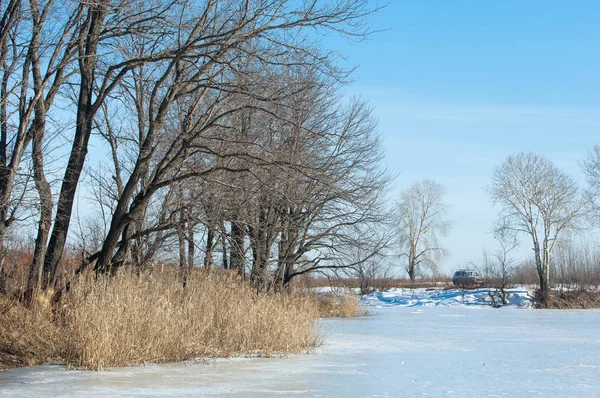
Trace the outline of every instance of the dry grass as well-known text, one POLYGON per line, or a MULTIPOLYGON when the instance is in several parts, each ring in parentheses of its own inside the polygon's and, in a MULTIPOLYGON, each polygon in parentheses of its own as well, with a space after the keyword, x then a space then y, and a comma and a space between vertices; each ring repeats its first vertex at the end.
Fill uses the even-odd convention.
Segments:
POLYGON ((580 291, 552 291, 549 296, 546 308, 551 309, 593 309, 600 308, 600 292, 580 291))
POLYGON ((53 314, 42 301, 31 310, 17 305, 0 314, 0 351, 23 359, 24 364, 29 365, 59 358, 65 359, 68 366, 95 369, 151 362, 177 361, 200 356, 218 357, 235 355, 288 353, 311 349, 319 343, 319 334, 314 323, 319 314, 314 301, 307 297, 283 294, 259 294, 248 286, 225 276, 195 273, 184 291, 176 274, 164 272, 140 276, 130 273, 124 273, 112 278, 95 278, 88 276, 80 279, 53 314))
POLYGON ((26 308, 16 301, 0 297, 0 369, 18 366, 29 366, 63 357, 65 347, 62 330, 54 321, 54 316, 47 305, 37 302, 30 308, 26 308))
POLYGON ((341 317, 339 318, 358 317, 367 315, 367 310, 361 305, 359 300, 356 296, 350 295, 341 295, 327 294, 325 295, 313 295, 313 300, 315 300, 317 305, 320 317, 326 318, 341 317))

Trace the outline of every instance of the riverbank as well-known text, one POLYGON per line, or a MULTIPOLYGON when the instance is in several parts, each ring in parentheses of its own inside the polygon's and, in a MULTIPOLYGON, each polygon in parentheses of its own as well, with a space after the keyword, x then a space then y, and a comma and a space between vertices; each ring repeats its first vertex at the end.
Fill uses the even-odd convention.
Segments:
POLYGON ((291 355, 273 358, 236 358, 112 369, 100 372, 65 371, 65 367, 57 365, 15 369, 0 373, 0 397, 30 397, 60 395, 67 398, 80 396, 83 392, 90 397, 118 396, 141 397, 227 396, 274 397, 285 395, 345 397, 380 396, 427 396, 431 397, 470 396, 484 397, 499 396, 589 397, 600 395, 599 365, 600 341, 597 331, 600 326, 600 311, 541 311, 508 309, 500 311, 484 307, 387 307, 370 309, 372 316, 346 319, 327 319, 322 322, 322 331, 327 337, 326 342, 308 355, 291 355))

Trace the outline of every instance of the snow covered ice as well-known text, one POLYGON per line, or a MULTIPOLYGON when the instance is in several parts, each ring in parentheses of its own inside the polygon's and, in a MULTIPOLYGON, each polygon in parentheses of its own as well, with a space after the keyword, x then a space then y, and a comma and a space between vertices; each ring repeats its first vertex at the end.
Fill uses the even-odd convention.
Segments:
POLYGON ((372 316, 354 319, 332 319, 323 321, 322 328, 326 335, 326 343, 312 354, 280 358, 224 359, 205 362, 142 366, 98 372, 66 371, 60 366, 41 366, 0 372, 0 397, 22 397, 53 396, 78 397, 82 395, 95 397, 118 396, 140 397, 147 396, 242 396, 246 397, 285 396, 356 397, 371 396, 421 397, 600 397, 600 310, 575 311, 527 310, 508 308, 496 310, 483 305, 459 303, 449 304, 453 299, 448 291, 434 300, 432 291, 422 292, 422 303, 401 300, 405 292, 396 291, 364 298, 371 306, 372 316))
MULTIPOLYGON (((429 289, 421 288, 417 289, 401 288, 397 288, 382 292, 375 292, 369 295, 362 297, 362 301, 367 305, 379 307, 393 306, 414 307, 462 307, 483 306, 487 307, 492 304, 490 294, 497 296, 498 293, 493 289, 485 288, 468 290, 454 289, 445 289, 441 288, 429 289)), ((532 292, 522 286, 518 288, 507 289, 507 308, 531 308, 533 304, 532 292)))

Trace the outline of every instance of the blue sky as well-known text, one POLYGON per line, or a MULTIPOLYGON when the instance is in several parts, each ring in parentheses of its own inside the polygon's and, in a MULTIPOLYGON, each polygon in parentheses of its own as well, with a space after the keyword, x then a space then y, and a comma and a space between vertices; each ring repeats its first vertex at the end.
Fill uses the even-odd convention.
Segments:
MULTIPOLYGON (((370 102, 384 139, 386 154, 385 165, 394 173, 398 173, 396 192, 423 178, 433 178, 448 189, 447 203, 451 206, 450 217, 454 222, 454 229, 444 241, 452 254, 442 263, 442 270, 449 272, 463 265, 466 260, 480 258, 483 249, 494 249, 494 244, 489 233, 498 211, 489 202, 486 188, 493 168, 507 156, 524 150, 537 152, 553 160, 561 169, 584 183, 579 166, 588 151, 599 141, 600 117, 600 1, 446 1, 394 1, 370 20, 374 29, 389 29, 376 34, 366 43, 350 43, 345 40, 326 38, 326 44, 348 56, 348 64, 359 66, 354 75, 355 82, 346 87, 347 95, 358 95, 370 102)), ((528 242, 523 243, 520 254, 530 254, 528 242)))

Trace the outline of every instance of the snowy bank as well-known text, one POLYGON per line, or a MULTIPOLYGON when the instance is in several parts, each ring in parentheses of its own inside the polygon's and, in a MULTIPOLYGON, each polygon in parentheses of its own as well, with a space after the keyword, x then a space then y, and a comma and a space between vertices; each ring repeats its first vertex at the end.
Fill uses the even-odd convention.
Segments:
MULTIPOLYGON (((382 292, 375 292, 361 297, 361 302, 369 306, 376 307, 390 307, 394 306, 405 307, 489 307, 493 304, 489 293, 497 295, 495 289, 484 288, 471 290, 431 288, 419 288, 415 289, 405 288, 397 288, 382 292)), ((508 296, 507 297, 509 303, 503 307, 514 308, 531 308, 533 304, 532 292, 524 288, 507 289, 508 296)))

